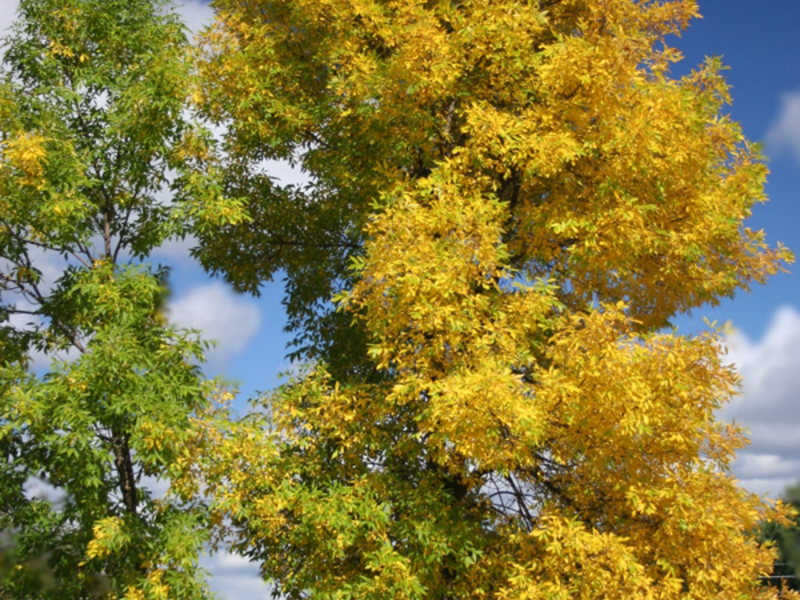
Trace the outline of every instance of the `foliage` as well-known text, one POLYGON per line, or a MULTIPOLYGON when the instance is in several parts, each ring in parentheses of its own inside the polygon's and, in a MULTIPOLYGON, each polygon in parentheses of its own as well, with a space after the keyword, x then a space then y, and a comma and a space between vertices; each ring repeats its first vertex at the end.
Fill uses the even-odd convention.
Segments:
MULTIPOLYGON (((761 543, 769 542, 775 545, 778 551, 778 555, 773 567, 771 575, 774 579, 769 580, 770 585, 777 587, 783 587, 800 592, 800 579, 798 575, 800 571, 800 527, 798 523, 798 515, 795 513, 789 522, 782 524, 771 522, 762 522, 757 531, 757 538, 761 543)), ((784 493, 784 499, 796 512, 800 507, 800 486, 796 485, 787 489, 784 493)))
POLYGON ((175 488, 159 499, 148 489, 158 480, 172 481, 184 475, 197 423, 213 411, 216 383, 204 379, 198 365, 205 349, 195 334, 172 329, 163 317, 167 271, 143 262, 164 240, 218 222, 242 218, 238 203, 222 199, 212 169, 199 176, 192 166, 207 150, 210 135, 190 120, 186 99, 191 70, 185 29, 170 6, 159 0, 22 0, 12 34, 6 39, 0 98, 0 271, 2 297, 0 339, 0 525, 14 536, 14 566, 0 586, 11 597, 82 598, 93 596, 128 598, 201 598, 209 594, 196 560, 208 535, 206 506, 189 488, 175 488), (45 561, 56 583, 43 587, 36 582, 35 563, 45 561), (52 489, 50 500, 31 494, 30 484, 38 480, 52 489))
POLYGON ((740 429, 714 416, 739 386, 714 330, 694 338, 663 330, 675 315, 719 300, 780 270, 791 255, 742 223, 762 200, 766 168, 737 125, 720 112, 730 97, 716 58, 679 80, 668 73, 681 54, 665 43, 699 14, 694 1, 574 0, 216 0, 217 22, 205 35, 195 99, 205 116, 226 127, 223 185, 228 196, 247 196, 250 219, 202 233, 197 255, 206 266, 251 293, 280 270, 288 280, 286 302, 297 353, 315 366, 265 400, 264 411, 225 429, 208 431, 203 475, 220 514, 231 518, 234 549, 261 562, 264 574, 287 598, 770 598, 776 591, 759 586, 758 577, 769 571, 775 552, 747 535, 761 518, 786 523, 784 510, 740 489, 728 472, 731 459, 746 441, 740 429), (303 168, 313 180, 306 186, 280 186, 262 167, 264 160, 284 158, 303 168))

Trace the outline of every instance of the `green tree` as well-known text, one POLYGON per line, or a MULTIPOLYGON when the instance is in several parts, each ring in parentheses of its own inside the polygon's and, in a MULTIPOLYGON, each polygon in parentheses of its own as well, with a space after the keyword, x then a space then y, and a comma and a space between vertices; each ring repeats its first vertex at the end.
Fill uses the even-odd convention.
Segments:
POLYGON ((772 565, 773 553, 748 535, 760 517, 785 521, 785 513, 737 487, 728 470, 735 451, 747 442, 739 429, 714 417, 739 383, 724 362, 716 332, 689 338, 663 329, 675 315, 725 298, 781 269, 792 256, 743 224, 755 204, 764 200, 765 167, 736 124, 720 113, 730 97, 717 60, 710 60, 685 78, 673 78, 668 69, 681 55, 665 43, 699 13, 692 0, 217 0, 217 24, 206 33, 196 99, 206 116, 226 126, 226 187, 231 196, 247 196, 250 219, 200 236, 203 264, 250 292, 281 270, 287 278, 286 303, 299 354, 315 366, 265 400, 265 410, 216 435, 203 465, 220 513, 230 517, 235 550, 261 562, 264 573, 287 598, 686 599, 775 597, 758 579, 772 565), (308 186, 279 186, 261 167, 263 159, 288 159, 312 176, 308 186))
MULTIPOLYGON (((761 543, 768 542, 774 544, 778 551, 778 555, 774 564, 770 579, 765 582, 775 587, 783 587, 800 592, 800 579, 798 575, 800 571, 800 526, 796 513, 791 520, 782 524, 771 522, 762 522, 757 532, 757 538, 761 543)), ((800 485, 795 485, 786 489, 783 495, 783 500, 797 511, 800 510, 800 485)))
POLYGON ((185 28, 169 4, 161 0, 21 0, 14 29, 6 41, 0 93, 0 321, 0 522, 13 533, 15 566, 0 585, 12 597, 81 598, 92 596, 139 598, 197 598, 209 595, 196 559, 207 537, 205 504, 190 489, 173 487, 165 497, 155 499, 142 477, 174 482, 183 474, 192 440, 199 434, 195 425, 209 414, 220 391, 214 382, 204 379, 198 365, 205 347, 194 333, 171 329, 163 315, 167 270, 145 262, 153 250, 170 237, 242 217, 237 203, 222 200, 210 170, 201 176, 191 165, 208 152, 209 135, 191 119, 186 100, 191 71, 185 28), (63 496, 57 503, 25 494, 25 484, 34 478, 44 481, 63 496), (56 584, 38 586, 32 565, 44 556, 56 584), (36 365, 43 357, 50 362, 49 369, 36 365))

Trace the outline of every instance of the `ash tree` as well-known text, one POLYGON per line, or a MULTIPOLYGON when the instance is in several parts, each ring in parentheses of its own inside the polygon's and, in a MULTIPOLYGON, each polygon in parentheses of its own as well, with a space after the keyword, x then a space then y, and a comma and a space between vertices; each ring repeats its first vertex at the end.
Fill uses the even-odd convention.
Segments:
POLYGON ((186 97, 192 73, 186 30, 170 5, 161 0, 22 0, 11 33, 5 38, 0 95, 0 395, 0 523, 13 539, 13 564, 4 573, 0 595, 17 598, 201 598, 209 595, 197 558, 208 535, 206 507, 194 490, 180 485, 199 435, 197 424, 210 416, 223 390, 199 371, 205 346, 194 333, 172 329, 164 317, 167 269, 147 262, 152 252, 167 239, 243 217, 237 203, 223 200, 212 169, 200 173, 194 166, 208 151, 211 137, 193 118, 186 97), (30 493, 34 482, 48 485, 60 499, 30 493), (154 496, 152 486, 159 479, 172 486, 166 495, 154 496), (35 574, 46 568, 48 586, 35 574))
POLYGON ((216 0, 217 21, 204 35, 195 100, 204 116, 225 127, 223 189, 231 197, 246 197, 250 219, 201 235, 197 255, 207 268, 252 293, 275 275, 283 276, 295 357, 311 367, 263 401, 264 410, 214 434, 213 448, 201 458, 204 477, 236 551, 260 563, 264 576, 284 598, 512 599, 769 598, 777 593, 758 584, 771 567, 774 552, 749 534, 760 519, 786 520, 783 510, 737 487, 728 466, 746 440, 741 430, 715 416, 739 386, 716 331, 683 337, 667 327, 675 316, 730 296, 782 269, 792 256, 744 225, 754 206, 764 200, 765 165, 736 123, 723 113, 730 95, 715 58, 681 78, 669 74, 681 54, 667 43, 699 14, 692 0, 216 0), (282 186, 263 165, 285 159, 310 176, 306 186, 282 186))

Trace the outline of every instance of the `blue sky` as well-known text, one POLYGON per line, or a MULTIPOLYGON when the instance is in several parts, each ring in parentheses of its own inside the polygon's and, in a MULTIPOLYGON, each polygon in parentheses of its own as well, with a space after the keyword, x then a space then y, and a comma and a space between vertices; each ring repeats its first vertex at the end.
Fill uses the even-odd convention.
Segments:
MULTIPOLYGON (((674 72, 682 75, 703 61, 705 56, 720 55, 729 69, 724 73, 732 89, 733 103, 725 109, 739 123, 750 140, 764 143, 770 171, 767 189, 770 201, 756 208, 748 224, 755 229, 764 229, 770 242, 780 241, 800 253, 800 232, 796 226, 800 221, 800 74, 800 38, 797 34, 800 23, 800 3, 795 0, 771 0, 767 2, 755 2, 751 0, 700 0, 701 20, 696 20, 675 44, 686 57, 674 72)), ((752 337, 759 338, 766 330, 778 306, 790 304, 797 306, 800 298, 800 278, 786 275, 774 277, 766 286, 757 286, 749 294, 741 293, 732 301, 727 301, 718 309, 701 311, 723 320, 731 319, 737 327, 752 337)))
MULTIPOLYGON (((674 45, 684 53, 685 59, 674 72, 682 75, 710 55, 721 55, 731 89, 732 105, 724 109, 740 124, 749 139, 763 144, 770 171, 766 191, 771 201, 756 207, 748 226, 765 230, 770 244, 780 241, 800 255, 800 72, 800 37, 796 34, 800 19, 800 3, 795 0, 771 0, 765 3, 746 0, 700 0, 700 11, 704 18, 695 22, 674 45)), ((733 419, 750 428, 752 444, 740 453, 732 469, 743 485, 753 491, 777 496, 789 485, 800 479, 800 414, 797 409, 800 398, 800 279, 796 274, 800 265, 794 264, 790 274, 780 274, 748 293, 741 292, 715 309, 705 308, 676 321, 681 331, 688 332, 702 328, 702 316, 721 322, 730 320, 738 331, 728 338, 729 354, 743 378, 743 393, 723 411, 724 418, 733 419)))
MULTIPOLYGON (((740 123, 749 139, 763 143, 771 172, 766 189, 771 202, 757 207, 748 225, 766 231, 769 243, 780 241, 800 254, 800 38, 800 0, 699 0, 703 20, 696 20, 682 38, 671 41, 686 57, 673 71, 676 76, 687 72, 710 55, 722 55, 734 102, 724 110, 740 123)), ((722 416, 740 422, 751 429, 752 445, 741 453, 732 470, 746 488, 777 497, 786 486, 800 479, 800 413, 797 409, 800 396, 800 279, 794 274, 783 274, 712 309, 706 307, 676 321, 680 332, 687 333, 703 329, 702 316, 721 322, 730 320, 737 331, 728 337, 729 355, 744 378, 743 394, 724 410, 722 416)), ((172 266, 173 297, 170 306, 174 323, 204 330, 207 336, 218 340, 218 347, 209 354, 208 371, 238 382, 244 398, 277 385, 279 373, 290 368, 284 357, 287 336, 283 331, 285 316, 281 303, 282 289, 280 282, 265 285, 260 299, 237 295, 219 280, 211 280, 188 255, 189 242, 167 244, 154 259, 172 266)), ((234 556, 221 554, 206 560, 214 586, 223 598, 241 600, 266 597, 266 588, 257 575, 255 567, 234 556)), ((212 17, 212 10, 201 0, 190 0, 179 9, 193 30, 212 17)), ((0 28, 5 29, 12 20, 17 0, 0 0, 0 28)), ((277 163, 273 174, 289 183, 303 176, 277 163)))

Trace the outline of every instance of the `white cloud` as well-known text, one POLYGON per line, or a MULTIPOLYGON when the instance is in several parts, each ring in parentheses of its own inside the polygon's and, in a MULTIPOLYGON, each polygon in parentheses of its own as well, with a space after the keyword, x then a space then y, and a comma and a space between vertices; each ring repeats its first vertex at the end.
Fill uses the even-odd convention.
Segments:
POLYGON ((171 264, 175 264, 183 266, 188 266, 196 264, 195 260, 190 254, 190 250, 198 244, 198 240, 192 236, 188 236, 183 239, 171 238, 153 250, 150 261, 155 263, 161 261, 171 264))
MULTIPOLYGON (((64 273, 69 264, 78 264, 78 261, 72 257, 63 258, 61 254, 51 250, 47 250, 34 246, 26 245, 26 251, 32 267, 40 272, 40 277, 37 286, 43 295, 48 295, 57 281, 64 273)), ((14 264, 10 261, 5 259, 0 259, 0 271, 8 273, 14 268, 14 264)))
POLYGON ((743 379, 742 395, 735 398, 723 410, 721 417, 727 420, 733 420, 749 429, 751 444, 740 452, 733 466, 733 472, 740 480, 741 485, 754 492, 767 493, 774 497, 780 496, 788 485, 800 480, 800 413, 797 409, 800 401, 800 313, 788 306, 778 310, 762 340, 754 342, 741 333, 735 333, 728 338, 729 358, 737 367, 743 379))
POLYGON ((257 564, 237 555, 222 551, 211 556, 201 558, 201 565, 209 571, 211 588, 224 600, 261 600, 267 598, 270 592, 270 587, 263 581, 257 564))
MULTIPOLYGON (((44 296, 50 295, 57 281, 64 273, 69 264, 77 264, 75 260, 67 260, 55 252, 32 247, 28 252, 33 266, 40 271, 41 277, 37 287, 44 296)), ((31 352, 31 367, 38 371, 49 369, 54 358, 60 360, 74 360, 80 354, 76 348, 71 347, 64 351, 48 354, 35 350, 31 352)), ((46 319, 36 314, 15 313, 10 315, 8 321, 14 328, 20 331, 31 330, 46 323, 46 319)), ((6 292, 3 296, 3 302, 10 305, 14 305, 16 309, 29 312, 37 311, 39 304, 15 292, 6 292)), ((8 273, 11 267, 5 260, 0 265, 0 271, 8 273)))
POLYGON ((79 350, 72 345, 67 349, 62 351, 54 352, 48 354, 36 350, 32 351, 30 355, 31 361, 30 366, 32 370, 41 373, 46 371, 50 371, 53 365, 53 360, 70 362, 79 358, 80 354, 79 350))
POLYGON ((780 114, 771 126, 766 136, 766 143, 768 148, 777 154, 788 151, 793 154, 796 159, 800 162, 800 91, 783 95, 780 114))
POLYGON ((196 34, 213 20, 213 10, 210 5, 202 0, 179 0, 175 2, 177 11, 182 17, 189 29, 196 34))
POLYGON ((23 484, 23 492, 28 499, 39 499, 46 500, 53 504, 58 504, 65 500, 67 495, 63 489, 54 487, 46 481, 38 477, 31 477, 23 484))
POLYGON ((276 179, 280 185, 286 186, 289 185, 302 186, 312 181, 311 177, 300 168, 296 166, 293 167, 287 160, 264 160, 255 167, 267 175, 276 179))
POLYGON ((269 588, 258 575, 252 576, 248 576, 234 575, 232 576, 220 574, 214 575, 213 572, 209 583, 212 590, 217 592, 218 596, 224 600, 262 600, 272 597, 269 588))
POLYGON ((200 330, 206 339, 215 341, 217 345, 207 353, 209 361, 225 361, 234 355, 242 351, 257 332, 261 323, 261 313, 255 304, 236 294, 227 286, 219 282, 214 282, 194 289, 176 301, 169 303, 167 310, 171 322, 178 327, 200 330))
POLYGON ((7 30, 15 19, 17 9, 19 4, 19 0, 3 0, 0 4, 0 37, 5 37, 8 32, 7 30))

